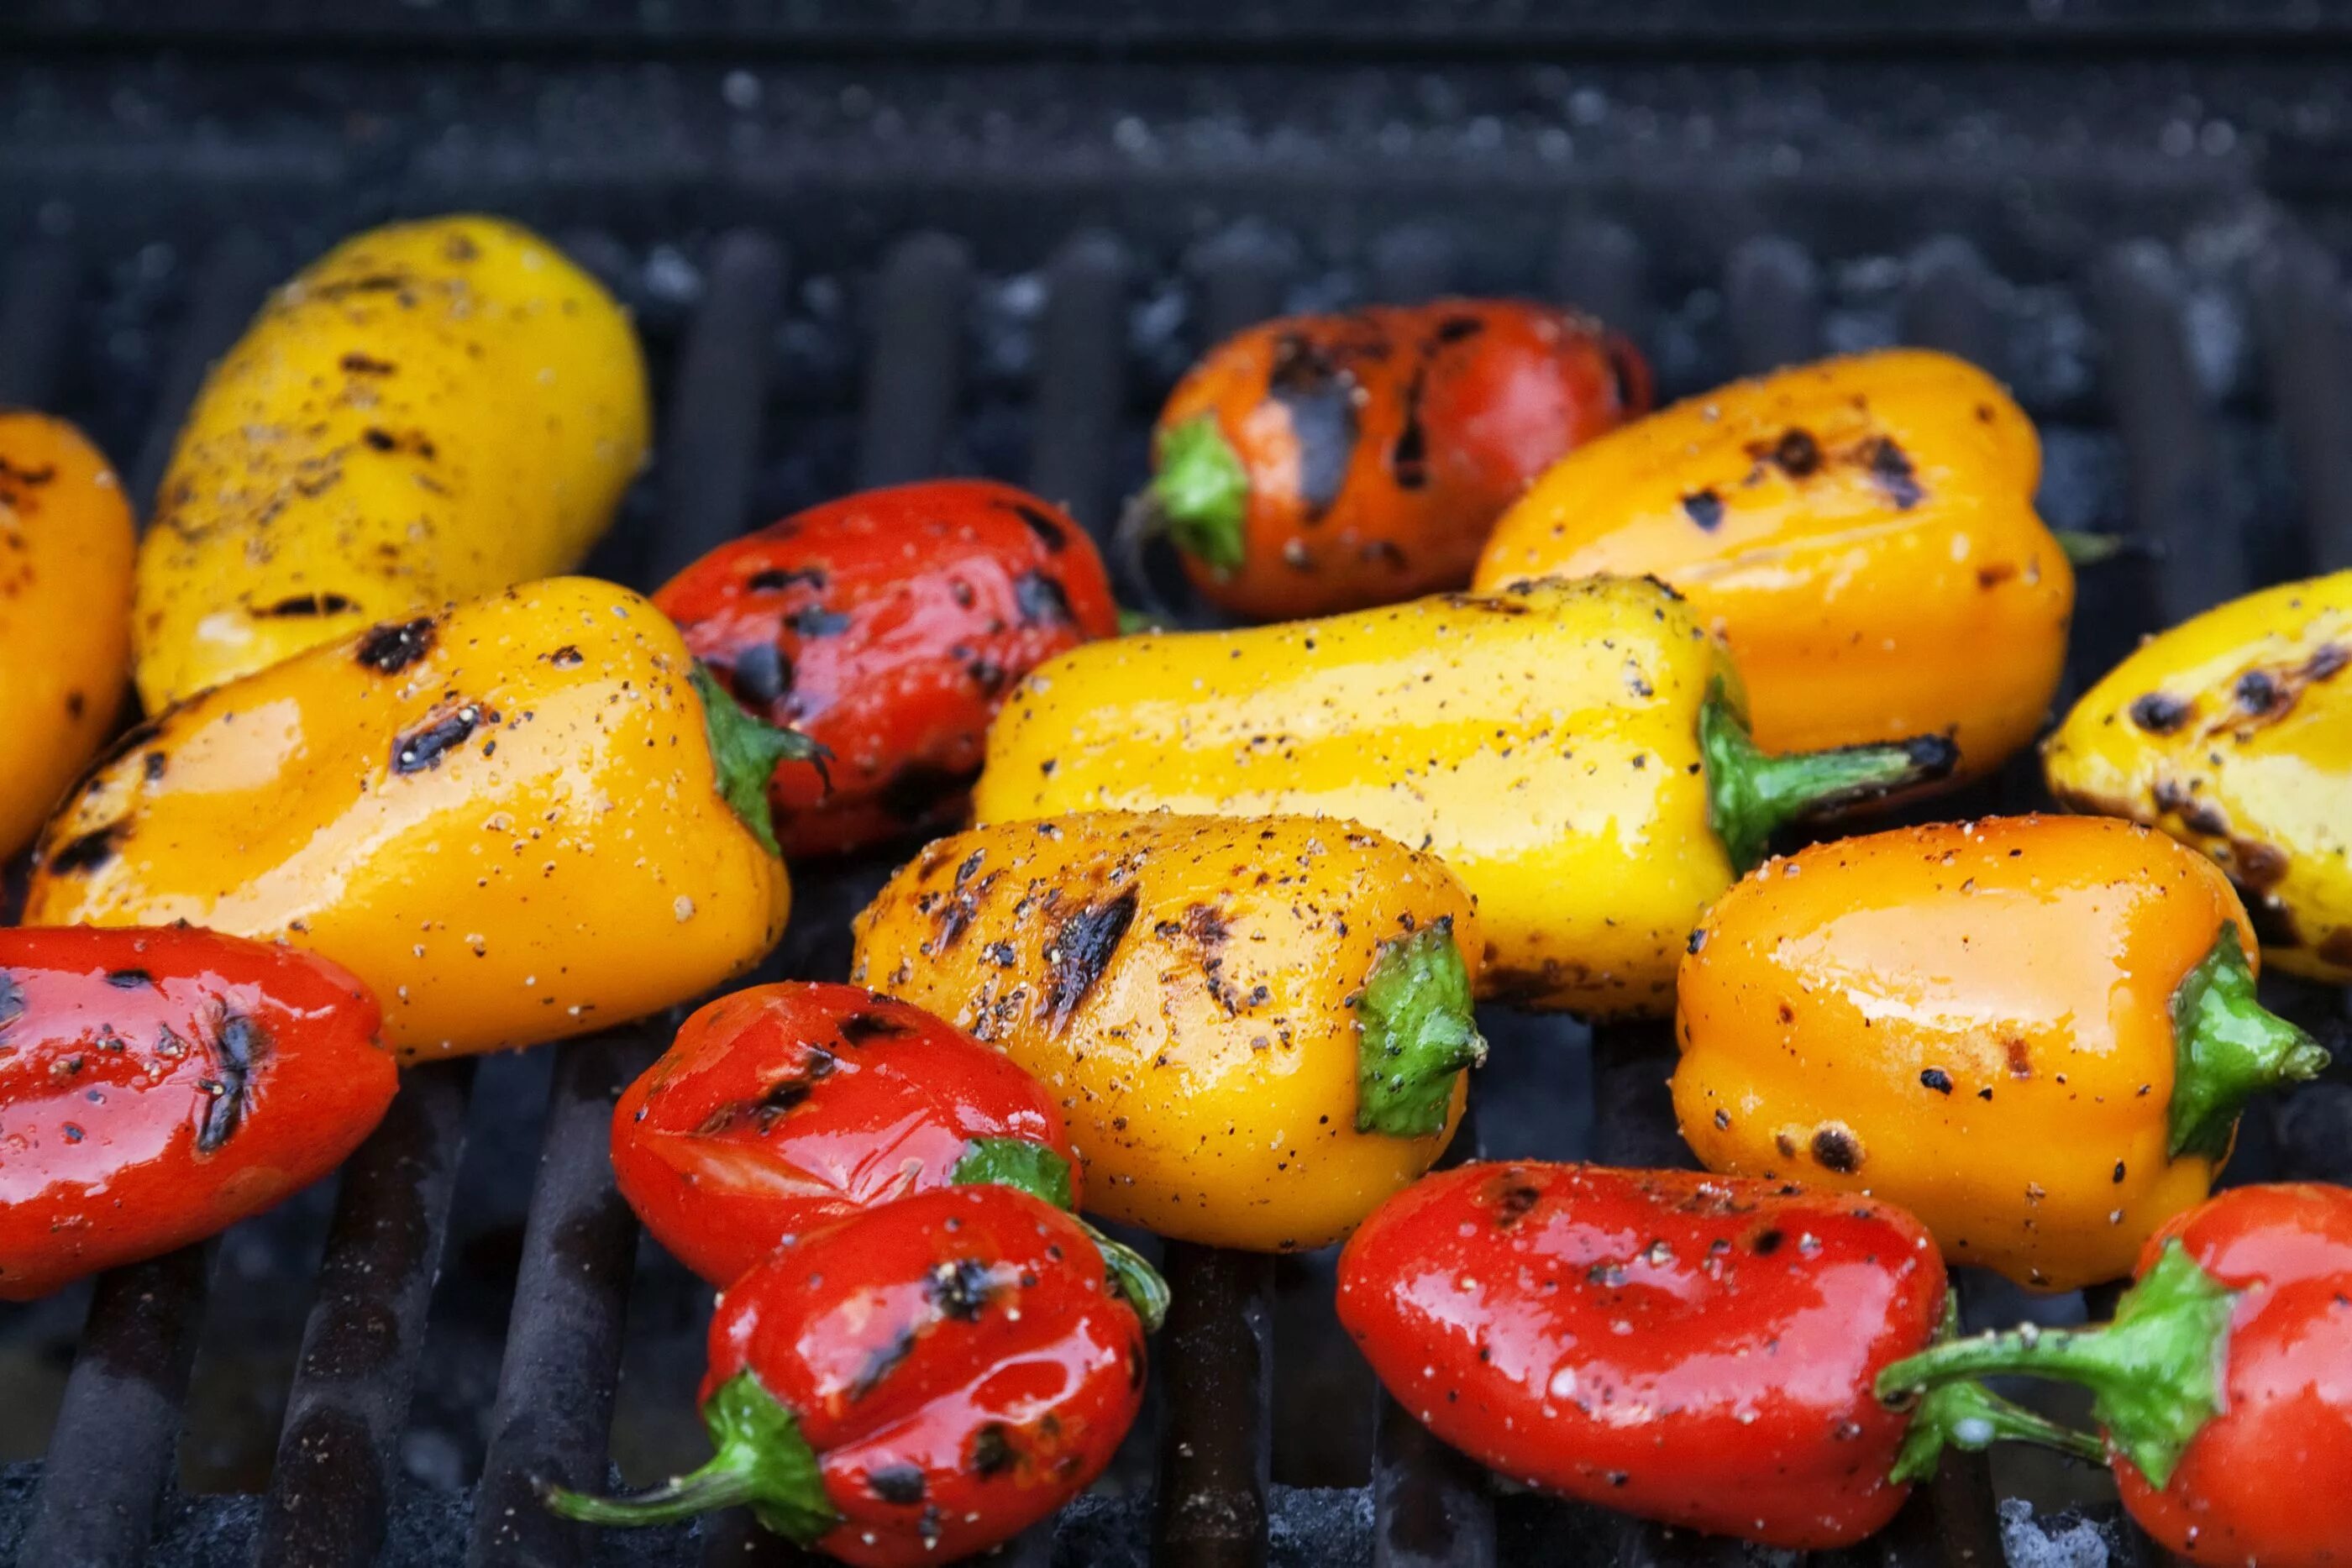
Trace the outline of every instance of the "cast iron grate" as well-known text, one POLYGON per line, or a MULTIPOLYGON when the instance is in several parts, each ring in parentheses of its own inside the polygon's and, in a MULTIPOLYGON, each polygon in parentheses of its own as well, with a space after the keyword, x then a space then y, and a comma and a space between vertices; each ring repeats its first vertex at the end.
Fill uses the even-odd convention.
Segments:
MULTIPOLYGON (((1335 246, 1285 232, 1278 204, 1181 248, 1156 232, 1077 221, 1032 251, 1002 232, 913 231, 863 250, 831 235, 806 246, 784 220, 646 243, 641 223, 561 233, 640 308, 661 376, 660 457, 598 567, 643 587, 774 511, 849 486, 975 468, 1032 484, 1100 529, 1139 474, 1150 410, 1192 347, 1276 310, 1353 298, 1421 298, 1457 286, 1554 295, 1598 309, 1651 346, 1674 396, 1733 374, 1876 340, 1948 347, 2014 381, 2047 432, 2046 510, 2064 525, 2124 527, 2160 549, 2086 580, 2068 692, 2147 628, 2271 578, 2352 563, 2352 350, 2336 258, 2279 212, 2247 197, 2145 239, 2090 247, 2030 281, 2000 277, 1969 238, 1924 224, 1890 255, 1769 227, 1722 250, 1665 254, 1638 214, 1560 220, 1500 270, 1472 217, 1446 210, 1335 246)), ((699 1322, 674 1265, 641 1255, 634 1224, 612 1189, 603 1139, 612 1098, 667 1038, 660 1019, 541 1053, 552 1064, 454 1063, 412 1072, 387 1122, 343 1173, 316 1253, 261 1282, 215 1276, 237 1238, 109 1275, 95 1287, 42 1466, 0 1482, 0 1542, 23 1564, 179 1562, 761 1563, 799 1559, 734 1516, 702 1528, 597 1537, 541 1511, 529 1478, 604 1485, 616 1406, 684 1406, 699 1322), (172 1486, 208 1303, 227 1312, 253 1289, 309 1293, 272 1463, 259 1496, 180 1497, 172 1486), (418 1488, 422 1407, 455 1401, 435 1324, 454 1309, 496 1319, 503 1338, 451 1491, 418 1488), (529 1184, 508 1311, 450 1251, 474 1209, 518 1207, 529 1184), (478 1137, 484 1126, 538 1137, 535 1176, 478 1137), (544 1092, 543 1117, 490 1115, 519 1092, 544 1092), (666 1379, 633 1392, 621 1368, 635 1354, 666 1379)), ((1156 1349, 1155 1404, 1115 1475, 1124 1494, 1092 1499, 1006 1549, 1005 1563, 1694 1564, 1750 1562, 1756 1553, 1519 1494, 1444 1449, 1375 1392, 1329 1319, 1328 1270, 1178 1246, 1165 1255, 1178 1308, 1156 1349), (1353 1490, 1277 1487, 1277 1454, 1314 1427, 1346 1430, 1369 1484, 1353 1490)), ((38 403, 98 422, 145 497, 203 370, 300 253, 277 229, 217 224, 176 268, 159 350, 141 359, 147 404, 139 434, 82 362, 121 321, 130 257, 70 231, 28 239, 0 267, 0 402, 38 403)), ((1664 1033, 1496 1014, 1496 1055, 1455 1153, 1681 1164, 1663 1086, 1672 1051, 1664 1033)), ((1839 1563, 1976 1568, 2003 1561, 2003 1525, 2035 1531, 2015 1493, 2062 1500, 2084 1485, 1958 1458, 1885 1537, 1839 1563)), ((2336 1079, 2254 1112, 2232 1179, 2352 1175, 2352 1086, 2336 1079)), ((846 965, 845 920, 887 869, 880 860, 796 870, 794 926, 762 975, 837 976, 846 965)), ((2116 1563, 2158 1563, 2092 1487, 2093 1530, 2116 1563)), ((2340 1040, 2342 998, 2282 985, 2274 1002, 2340 1040)), ((2028 765, 1964 802, 1978 811, 2036 800, 2028 765)), ((2016 1297, 1970 1281, 1972 1316, 2013 1314, 2016 1297)))

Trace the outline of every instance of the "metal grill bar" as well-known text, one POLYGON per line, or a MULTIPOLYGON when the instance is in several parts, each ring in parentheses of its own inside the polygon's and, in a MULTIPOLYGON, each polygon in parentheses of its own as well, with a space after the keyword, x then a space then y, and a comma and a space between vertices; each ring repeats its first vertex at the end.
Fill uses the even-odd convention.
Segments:
POLYGON ((1047 296, 1038 334, 1035 431, 1029 467, 1029 488, 1069 510, 1098 539, 1107 538, 1112 519, 1118 436, 1125 403, 1125 314, 1129 264, 1123 246, 1107 234, 1081 234, 1062 247, 1046 269, 1047 296))
POLYGON ((195 273, 177 345, 163 376, 156 411, 129 476, 135 514, 143 525, 152 513, 155 494, 185 415, 214 361, 224 354, 241 333, 278 273, 271 250, 253 233, 239 229, 227 233, 208 250, 195 273))
POLYGON ((1744 242, 1734 250, 1726 266, 1724 282, 1726 307, 1737 364, 1744 373, 1756 373, 1812 359, 1821 343, 1819 272, 1809 252, 1790 238, 1766 235, 1744 242))
POLYGON ((898 484, 932 476, 947 448, 961 388, 965 301, 969 287, 970 255, 961 240, 926 232, 901 241, 885 264, 875 298, 874 350, 869 364, 859 470, 862 483, 869 486, 898 484))
POLYGON ((9 268, 5 288, 0 290, 0 406, 44 407, 50 402, 64 359, 68 331, 76 316, 73 308, 79 260, 76 249, 69 240, 53 239, 26 247, 9 268))
POLYGON ((2331 256, 2299 230, 2284 233, 2257 262, 2252 281, 2253 299, 2275 414, 2284 430, 2301 493, 2302 520, 2314 571, 2352 568, 2352 344, 2347 344, 2340 269, 2331 256))
POLYGON ((465 1134, 473 1063, 463 1061, 409 1071, 384 1121, 346 1166, 315 1301, 306 1329, 264 1511, 257 1561, 265 1568, 326 1568, 373 1563, 382 1544, 432 1286, 437 1273, 465 1134))
POLYGON ((788 276, 785 255, 776 242, 757 232, 734 231, 719 238, 711 259, 704 298, 687 335, 662 429, 665 449, 661 473, 663 513, 648 547, 644 587, 652 589, 744 529, 773 351, 772 336, 788 276))

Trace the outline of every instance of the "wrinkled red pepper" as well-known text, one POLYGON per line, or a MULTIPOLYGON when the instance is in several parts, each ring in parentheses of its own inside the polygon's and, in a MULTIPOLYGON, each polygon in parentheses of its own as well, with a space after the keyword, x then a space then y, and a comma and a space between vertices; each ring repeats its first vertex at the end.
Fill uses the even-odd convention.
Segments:
POLYGON ((1143 1327, 1108 1282, 1101 1258, 1078 1221, 1014 1188, 986 1185, 935 1190, 857 1214, 804 1238, 727 1289, 712 1322, 700 1402, 717 1452, 701 1469, 633 1500, 607 1500, 547 1488, 547 1504, 566 1516, 601 1524, 653 1524, 747 1502, 767 1528, 851 1563, 877 1568, 952 1561, 1003 1542, 1068 1502, 1102 1472, 1136 1416, 1146 1380, 1143 1327))
POLYGON ((654 595, 695 653, 753 715, 804 733, 831 751, 829 764, 786 760, 771 780, 777 833, 787 856, 844 852, 962 819, 981 764, 985 730, 1003 695, 1034 665, 1077 643, 1115 634, 1118 622, 1102 562, 1085 531, 1062 510, 1013 486, 981 480, 937 480, 864 492, 805 510, 709 553, 654 595))
POLYGON ((1945 1271, 1927 1231, 1906 1213, 1870 1199, 1765 1181, 1688 1173, 1526 1163, 1469 1165, 1427 1178, 1387 1202, 1352 1237, 1339 1261, 1339 1314, 1391 1393, 1437 1436, 1497 1470, 1537 1486, 1663 1521, 1782 1547, 1824 1550, 1861 1541, 1890 1521, 1909 1490, 1895 1470, 1930 1469, 1946 1441, 1979 1448, 1998 1434, 2085 1452, 2088 1441, 1966 1385, 1963 1401, 1929 1401, 1909 1415, 1886 1409, 1871 1394, 1879 1369, 1928 1344, 1946 1315, 1945 1271))
POLYGON ((620 1096, 612 1123, 612 1155, 620 1190, 656 1239, 704 1279, 723 1288, 793 1239, 865 1208, 925 1190, 982 1179, 1017 1186, 1062 1208, 1076 1207, 1078 1166, 1055 1100, 1017 1064, 925 1010, 852 985, 791 982, 750 988, 708 1004, 684 1021, 671 1048, 620 1096))
POLYGON ((380 1121, 398 1085, 395 1061, 378 1042, 379 1005, 358 980, 332 963, 305 952, 196 929, 0 929, 0 1300, 29 1301, 92 1272, 173 1250, 270 1207, 338 1166, 380 1121))
POLYGON ((2207 1568, 2316 1568, 2352 1562, 2352 1190, 2316 1183, 2233 1188, 2174 1218, 2150 1239, 2111 1324, 2080 1331, 2023 1328, 1941 1345, 1885 1370, 1879 1389, 1891 1398, 1924 1387, 1946 1392, 1974 1375, 2026 1374, 2074 1382, 2091 1388, 2120 1494, 2133 1519, 2163 1547, 2207 1568))

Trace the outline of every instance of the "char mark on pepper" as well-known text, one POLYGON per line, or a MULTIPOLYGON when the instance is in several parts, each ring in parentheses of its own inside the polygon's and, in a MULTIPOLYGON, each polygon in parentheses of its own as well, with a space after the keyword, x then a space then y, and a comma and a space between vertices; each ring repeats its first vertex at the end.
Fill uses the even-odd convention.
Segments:
POLYGON ((253 1081, 260 1058, 268 1052, 268 1037, 250 1017, 225 1009, 215 1028, 212 1055, 215 1076, 197 1081, 204 1097, 198 1107, 197 1152, 208 1155, 217 1152, 240 1127, 253 1092, 253 1081))
POLYGON ((362 665, 383 674, 397 674, 417 662, 428 652, 433 643, 434 619, 428 616, 394 623, 377 625, 362 637, 355 655, 362 665))
POLYGON ((1047 947, 1045 994, 1046 1033, 1057 1036, 1105 972, 1134 917, 1139 899, 1131 887, 1111 901, 1082 908, 1062 923, 1047 947))
POLYGON ((1300 334, 1287 333, 1277 339, 1268 379, 1268 392, 1286 411, 1297 449, 1299 497, 1309 522, 1318 520, 1336 500, 1344 482, 1360 434, 1354 400, 1355 378, 1334 360, 1300 334))

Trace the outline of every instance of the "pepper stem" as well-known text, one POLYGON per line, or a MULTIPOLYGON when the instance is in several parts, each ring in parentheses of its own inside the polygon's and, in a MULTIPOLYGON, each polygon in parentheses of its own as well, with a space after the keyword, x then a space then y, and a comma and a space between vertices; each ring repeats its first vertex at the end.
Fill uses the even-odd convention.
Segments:
POLYGON ((2181 981, 2172 998, 2176 1056, 2174 1085, 2168 1109, 2170 1155, 2195 1154, 2218 1161, 2227 1157, 2240 1113, 2252 1094, 2289 1081, 2310 1080, 2329 1065, 2330 1054, 2303 1030, 2259 1006, 2253 977, 2234 922, 2225 920, 2209 955, 2181 981))
POLYGON ((1172 1295, 1163 1277, 1142 1254, 1106 1235, 1090 1222, 1080 1218, 1079 1222, 1101 1253, 1110 1283, 1135 1311, 1147 1333, 1157 1333, 1163 1325, 1172 1295))
POLYGON ((1178 549, 1222 571, 1238 570, 1244 559, 1243 529, 1249 486, 1248 477, 1239 457, 1222 433, 1213 414, 1204 413, 1164 432, 1156 444, 1156 471, 1146 491, 1160 525, 1178 549))
MULTIPOLYGON (((1918 1402, 1888 1478, 1899 1485, 1932 1479, 1947 1445, 1969 1451, 1981 1451, 1999 1440, 2021 1441, 2063 1452, 2095 1465, 2104 1461, 2104 1448, 2095 1437, 2053 1421, 1971 1381, 1958 1381, 1932 1388, 1918 1402)), ((1958 1299, 1948 1294, 1945 1322, 1938 1339, 1948 1343, 1958 1332, 1958 1299)))
POLYGON ((1875 1381, 1881 1401, 1980 1375, 2022 1374, 2074 1382, 2094 1392, 2093 1413, 2105 1429, 2107 1439, 2159 1490, 2168 1483, 2188 1443, 2225 1404, 2224 1373, 2229 1321, 2236 1296, 2208 1275, 2175 1239, 2167 1241, 2155 1264, 2120 1298, 2113 1322, 2082 1330, 2042 1330, 2034 1325, 1938 1344, 1885 1368, 1875 1381))
POLYGON ((1443 1131, 1459 1072, 1484 1063, 1487 1045, 1476 1029, 1466 972, 1447 917, 1381 946, 1358 1000, 1360 1027, 1357 1131, 1409 1138, 1425 1137, 1443 1131))
POLYGON ((2101 564, 2122 554, 2132 547, 2133 541, 2122 535, 2083 530, 2059 529, 2053 532, 2070 565, 2083 567, 2101 564))
POLYGON ((1958 747, 1945 736, 1920 736, 1892 742, 1769 757, 1758 747, 1718 680, 1700 707, 1696 731, 1706 769, 1709 824, 1726 849, 1736 871, 1744 873, 1763 860, 1771 834, 1796 821, 1948 777, 1958 760, 1958 747))
POLYGON ((949 1175, 955 1185, 993 1184, 1013 1187, 1059 1209, 1073 1208, 1073 1185, 1068 1162, 1055 1149, 1043 1144, 1019 1138, 976 1138, 966 1143, 965 1151, 949 1175))
POLYGON ((541 1481, 537 1485, 543 1505, 564 1517, 598 1525, 639 1526, 671 1522, 717 1509, 749 1504, 764 1528, 810 1547, 841 1521, 826 1493, 817 1456, 799 1430, 795 1417, 746 1371, 722 1384, 704 1407, 705 1420, 716 1451, 710 1460, 693 1472, 629 1499, 611 1499, 584 1494, 541 1481))
POLYGON ((776 768, 784 761, 812 762, 829 787, 829 749, 799 731, 779 728, 751 715, 724 690, 699 660, 695 663, 688 679, 704 705, 707 737, 716 766, 719 793, 769 853, 781 855, 767 789, 776 768))

